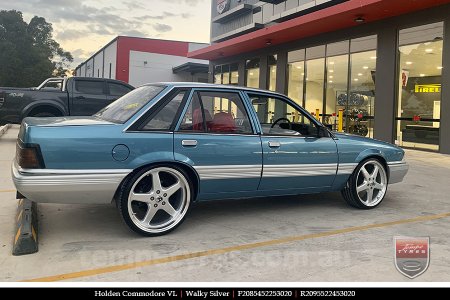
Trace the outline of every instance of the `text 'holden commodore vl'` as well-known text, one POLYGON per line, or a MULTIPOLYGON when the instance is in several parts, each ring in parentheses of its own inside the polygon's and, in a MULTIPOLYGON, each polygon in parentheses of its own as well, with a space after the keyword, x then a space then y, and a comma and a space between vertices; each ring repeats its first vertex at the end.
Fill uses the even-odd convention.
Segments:
POLYGON ((280 94, 253 89, 193 83, 162 83, 145 85, 129 93, 91 117, 27 118, 22 123, 17 144, 17 155, 12 167, 13 180, 19 193, 32 201, 40 203, 102 204, 116 203, 126 224, 134 231, 147 236, 161 235, 171 231, 181 224, 194 201, 290 195, 339 191, 351 206, 362 209, 376 208, 384 199, 389 185, 401 182, 407 173, 409 167, 404 160, 404 151, 395 145, 362 137, 331 132, 292 100, 280 94))

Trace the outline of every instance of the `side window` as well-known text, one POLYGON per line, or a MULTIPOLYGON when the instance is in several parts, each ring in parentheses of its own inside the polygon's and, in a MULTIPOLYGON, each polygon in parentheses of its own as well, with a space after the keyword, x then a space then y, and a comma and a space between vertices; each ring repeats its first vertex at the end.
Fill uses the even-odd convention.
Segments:
POLYGON ((302 136, 318 136, 318 128, 309 116, 308 116, 301 111, 282 99, 254 94, 248 94, 260 122, 264 135, 271 135, 302 136))
POLYGON ((249 118, 239 93, 221 92, 207 92, 198 92, 194 94, 193 98, 186 114, 183 118, 182 123, 180 127, 180 131, 189 132, 198 132, 238 134, 253 134, 249 118))
POLYGON ((99 95, 104 94, 104 82, 102 81, 95 81, 79 80, 75 80, 75 89, 78 93, 91 94, 99 95))
POLYGON ((175 120, 175 118, 183 100, 186 93, 186 91, 181 91, 172 97, 170 101, 166 103, 164 107, 160 109, 153 115, 152 115, 150 119, 145 126, 143 126, 142 130, 147 131, 166 131, 170 129, 175 120))
POLYGON ((110 82, 108 82, 109 92, 110 95, 113 96, 122 96, 128 93, 132 90, 131 88, 122 84, 110 82))

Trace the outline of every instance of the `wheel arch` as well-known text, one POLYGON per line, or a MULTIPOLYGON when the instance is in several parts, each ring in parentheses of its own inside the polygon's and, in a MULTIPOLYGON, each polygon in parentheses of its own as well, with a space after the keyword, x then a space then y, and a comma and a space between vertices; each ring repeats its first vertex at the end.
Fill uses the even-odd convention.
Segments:
POLYGON ((160 161, 158 162, 154 162, 142 165, 135 169, 125 177, 119 185, 115 192, 112 202, 117 202, 121 188, 133 175, 145 168, 149 168, 159 166, 164 166, 175 167, 179 168, 185 172, 191 181, 193 188, 193 202, 195 202, 199 193, 200 189, 200 178, 197 172, 189 165, 181 162, 175 161, 160 161))
MULTIPOLYGON (((388 164, 386 158, 381 153, 372 153, 362 157, 359 159, 358 160, 358 167, 363 162, 370 159, 375 159, 379 161, 385 168, 388 179, 389 182, 389 177, 390 177, 388 164)), ((357 169, 356 167, 355 171, 357 169)))
POLYGON ((59 112, 62 116, 66 115, 65 108, 60 105, 56 103, 50 102, 40 102, 38 103, 30 104, 29 106, 25 107, 22 114, 22 118, 28 117, 32 112, 41 110, 44 111, 47 109, 57 112, 59 112))

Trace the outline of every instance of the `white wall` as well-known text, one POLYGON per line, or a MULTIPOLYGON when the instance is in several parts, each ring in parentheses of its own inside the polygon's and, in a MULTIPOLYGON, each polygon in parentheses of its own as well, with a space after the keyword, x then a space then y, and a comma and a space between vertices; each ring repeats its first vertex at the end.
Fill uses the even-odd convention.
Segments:
POLYGON ((93 64, 94 60, 92 58, 85 64, 86 70, 86 77, 93 77, 93 64))
POLYGON ((135 86, 139 86, 146 83, 159 82, 181 82, 186 81, 188 82, 196 80, 196 75, 193 79, 190 74, 173 74, 172 67, 176 67, 188 62, 201 63, 208 64, 208 61, 187 58, 183 57, 150 53, 145 52, 131 51, 130 56, 130 70, 129 83, 135 86))
POLYGON ((204 48, 209 46, 209 44, 199 43, 189 43, 188 51, 191 52, 204 48))
POLYGON ((104 77, 106 78, 110 78, 110 65, 111 67, 111 79, 115 79, 116 77, 116 73, 117 45, 117 41, 116 41, 110 45, 106 48, 105 47, 104 54, 105 58, 104 61, 104 77))
POLYGON ((79 70, 80 71, 80 75, 77 75, 83 77, 85 76, 86 64, 85 64, 83 65, 82 66, 79 70))
POLYGON ((94 64, 93 77, 103 78, 102 77, 103 73, 103 51, 100 51, 94 58, 94 64))

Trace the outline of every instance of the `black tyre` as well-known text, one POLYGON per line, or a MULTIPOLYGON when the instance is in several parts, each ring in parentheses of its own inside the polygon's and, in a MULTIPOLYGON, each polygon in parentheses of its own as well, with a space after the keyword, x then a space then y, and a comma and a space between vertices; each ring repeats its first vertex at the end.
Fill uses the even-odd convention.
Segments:
POLYGON ((388 177, 386 167, 378 159, 372 158, 363 161, 356 169, 349 179, 345 187, 342 191, 342 195, 349 205, 359 209, 366 209, 366 210, 375 208, 381 204, 387 192, 388 184, 388 177))
POLYGON ((176 229, 184 221, 190 207, 192 200, 192 185, 188 177, 183 170, 170 166, 155 166, 153 167, 145 168, 129 177, 123 184, 119 193, 118 206, 124 221, 132 230, 144 236, 158 236, 166 234, 176 229))

